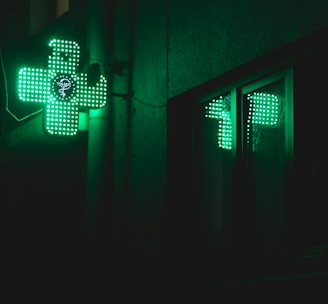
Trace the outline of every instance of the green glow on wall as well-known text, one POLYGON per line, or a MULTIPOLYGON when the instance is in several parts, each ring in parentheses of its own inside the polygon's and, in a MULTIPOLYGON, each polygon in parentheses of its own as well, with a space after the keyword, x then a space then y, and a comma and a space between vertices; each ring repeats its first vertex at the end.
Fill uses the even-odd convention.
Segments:
POLYGON ((39 68, 27 67, 21 68, 18 72, 18 96, 21 101, 26 102, 41 103, 45 104, 44 125, 45 130, 49 135, 68 136, 74 135, 78 132, 79 118, 79 109, 96 109, 105 106, 107 97, 107 82, 104 76, 100 75, 100 81, 94 86, 87 86, 87 74, 77 74, 77 69, 79 65, 80 47, 76 42, 57 39, 52 39, 48 45, 54 50, 48 59, 48 69, 46 70, 39 68))
POLYGON ((228 150, 232 150, 232 125, 231 120, 230 99, 230 95, 224 96, 226 97, 221 96, 217 99, 213 99, 209 104, 209 105, 205 107, 206 110, 205 117, 209 118, 218 119, 218 145, 222 148, 228 150))
POLYGON ((265 127, 278 127, 279 107, 279 100, 278 96, 274 94, 262 93, 254 93, 246 95, 249 102, 249 109, 247 121, 247 142, 249 142, 250 133, 252 124, 256 124, 265 127))

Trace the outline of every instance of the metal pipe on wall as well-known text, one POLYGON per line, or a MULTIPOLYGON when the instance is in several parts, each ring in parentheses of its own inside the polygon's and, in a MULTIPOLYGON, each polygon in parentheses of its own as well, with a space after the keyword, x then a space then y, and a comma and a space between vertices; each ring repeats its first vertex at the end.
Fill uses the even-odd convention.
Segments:
MULTIPOLYGON (((101 212, 103 203, 108 195, 107 191, 103 191, 106 187, 106 172, 108 160, 109 138, 109 105, 108 98, 109 94, 107 94, 107 102, 106 106, 100 109, 90 110, 89 115, 88 149, 87 168, 87 199, 86 206, 87 228, 87 235, 88 241, 95 242, 99 236, 99 227, 101 220, 101 212)), ((109 53, 109 40, 108 27, 106 23, 106 11, 103 5, 108 5, 109 1, 97 0, 87 0, 87 46, 89 50, 89 65, 98 65, 101 74, 104 74, 103 68, 109 53)))

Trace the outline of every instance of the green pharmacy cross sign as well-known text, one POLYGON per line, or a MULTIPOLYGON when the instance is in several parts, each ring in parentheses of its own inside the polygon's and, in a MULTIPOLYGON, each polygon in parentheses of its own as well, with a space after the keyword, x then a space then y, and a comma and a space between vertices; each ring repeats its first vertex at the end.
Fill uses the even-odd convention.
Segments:
POLYGON ((105 106, 107 95, 107 82, 104 76, 100 75, 100 79, 98 83, 93 86, 88 86, 87 79, 87 74, 81 73, 77 75, 77 69, 79 64, 80 48, 78 44, 74 41, 70 41, 57 39, 52 39, 49 44, 53 51, 48 60, 48 70, 31 67, 24 67, 18 70, 18 96, 21 101, 26 102, 41 103, 45 104, 44 124, 44 128, 47 134, 51 135, 66 136, 71 136, 76 134, 78 130, 79 116, 79 109, 96 109, 105 106))

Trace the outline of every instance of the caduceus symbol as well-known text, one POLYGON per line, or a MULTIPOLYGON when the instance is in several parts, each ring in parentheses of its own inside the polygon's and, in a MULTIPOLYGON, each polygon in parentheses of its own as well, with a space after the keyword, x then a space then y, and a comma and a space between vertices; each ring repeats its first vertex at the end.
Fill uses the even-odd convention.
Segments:
POLYGON ((59 92, 62 97, 65 97, 66 95, 65 90, 69 90, 71 87, 71 82, 66 78, 62 78, 58 83, 57 81, 57 85, 60 87, 59 92))

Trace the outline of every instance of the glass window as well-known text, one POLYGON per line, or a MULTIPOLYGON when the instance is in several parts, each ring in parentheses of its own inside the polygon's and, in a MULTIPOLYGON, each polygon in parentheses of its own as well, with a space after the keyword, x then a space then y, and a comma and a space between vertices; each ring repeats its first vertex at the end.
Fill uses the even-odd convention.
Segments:
POLYGON ((256 240, 262 250, 267 253, 278 253, 282 250, 285 234, 285 220, 286 174, 293 151, 293 117, 291 71, 288 70, 251 82, 244 86, 242 82, 208 98, 202 99, 197 106, 194 133, 194 162, 195 178, 198 186, 198 199, 201 206, 205 234, 212 237, 213 241, 224 244, 229 236, 231 226, 238 221, 239 227, 244 225, 245 235, 256 240))
POLYGON ((261 81, 242 88, 242 94, 241 99, 243 110, 243 130, 244 162, 246 166, 246 172, 245 176, 248 180, 248 196, 254 217, 255 221, 257 237, 263 251, 266 252, 279 252, 283 246, 285 230, 285 217, 286 177, 288 161, 286 144, 287 138, 291 136, 288 132, 286 122, 287 112, 286 83, 284 78, 264 84, 261 81))
POLYGON ((229 213, 228 209, 230 197, 232 164, 232 148, 233 144, 231 106, 231 102, 233 98, 231 92, 227 91, 197 105, 197 113, 194 137, 194 146, 195 150, 194 165, 196 183, 197 187, 196 191, 201 213, 202 222, 204 223, 203 232, 213 246, 224 246, 224 241, 217 245, 217 240, 227 240, 226 227, 229 222, 229 213))
POLYGON ((229 93, 226 94, 218 96, 209 102, 205 107, 205 117, 208 118, 215 119, 217 124, 217 142, 219 147, 226 150, 232 150, 232 134, 231 111, 231 97, 229 93))
POLYGON ((251 149, 253 152, 257 152, 272 148, 272 143, 278 140, 282 149, 284 148, 284 112, 285 100, 283 84, 281 81, 281 83, 270 87, 264 88, 258 90, 244 95, 244 102, 247 106, 246 141, 247 147, 251 149))

